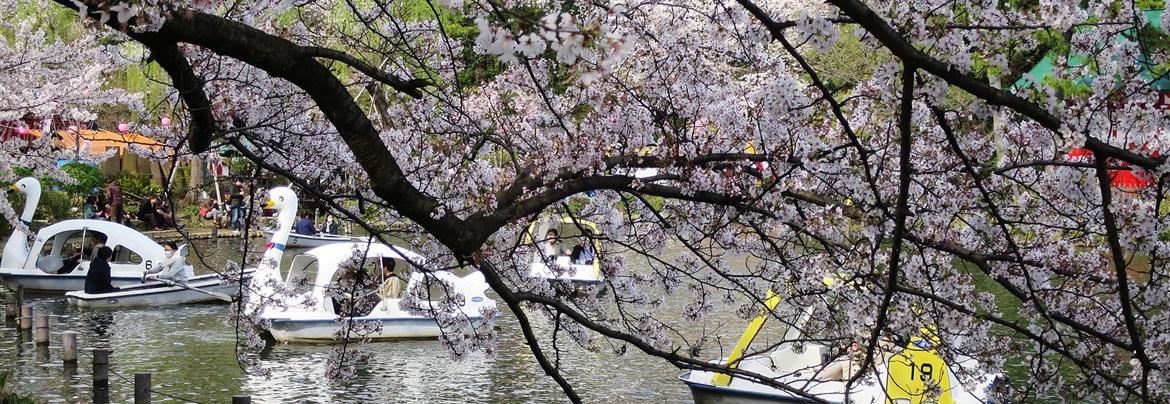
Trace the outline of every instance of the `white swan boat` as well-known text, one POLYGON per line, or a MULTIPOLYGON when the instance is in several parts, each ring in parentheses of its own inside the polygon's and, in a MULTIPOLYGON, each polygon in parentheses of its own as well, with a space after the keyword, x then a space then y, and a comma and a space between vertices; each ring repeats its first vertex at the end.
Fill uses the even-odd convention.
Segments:
MULTIPOLYGON (((258 312, 273 338, 284 342, 335 342, 343 320, 364 331, 357 337, 375 340, 438 337, 443 332, 436 319, 429 316, 412 314, 400 308, 401 296, 387 296, 376 303, 371 311, 358 316, 346 316, 339 312, 333 297, 342 292, 338 290, 339 269, 347 262, 364 262, 362 270, 373 270, 381 282, 381 269, 391 261, 400 269, 423 266, 423 257, 406 249, 378 243, 356 242, 330 244, 312 249, 293 258, 287 276, 281 279, 279 266, 292 225, 296 217, 298 198, 290 188, 280 187, 270 190, 266 207, 277 211, 277 227, 252 280, 246 308, 251 312, 258 312)), ((425 274, 417 271, 409 275, 403 291, 413 294, 413 307, 426 311, 449 306, 451 302, 434 301, 424 298, 431 293, 438 293, 440 287, 451 287, 453 293, 462 296, 457 315, 468 321, 474 329, 493 326, 492 319, 486 319, 481 313, 494 310, 495 301, 486 297, 487 284, 482 274, 476 272, 461 278, 447 271, 429 271, 425 274)), ((370 294, 359 298, 376 298, 370 294)))
MULTIPOLYGON (((291 233, 289 234, 286 245, 289 248, 312 248, 337 243, 347 243, 361 241, 352 237, 340 235, 323 233, 318 233, 314 235, 306 235, 291 233)), ((266 237, 271 241, 276 232, 272 230, 264 230, 266 237)))
MULTIPOLYGON (((980 404, 998 402, 989 398, 997 376, 987 375, 976 381, 974 390, 966 390, 955 375, 954 366, 974 367, 974 359, 962 358, 957 363, 949 364, 940 357, 935 349, 938 341, 926 330, 901 349, 880 348, 875 357, 877 371, 864 375, 850 387, 846 382, 857 369, 858 363, 847 355, 830 361, 828 347, 809 341, 801 342, 801 325, 811 316, 813 308, 808 308, 786 332, 783 341, 772 352, 744 357, 744 353, 770 314, 758 316, 743 335, 729 357, 713 362, 718 365, 729 364, 732 368, 755 373, 789 387, 782 389, 740 376, 705 370, 691 370, 679 377, 688 386, 697 404, 725 403, 887 403, 980 404)), ((772 296, 766 301, 769 314, 779 303, 779 296, 772 296)))
POLYGON ((5 245, 3 255, 0 259, 0 277, 11 290, 21 285, 27 290, 58 292, 84 289, 85 278, 92 257, 95 235, 99 234, 107 237, 105 244, 114 251, 110 261, 112 285, 121 286, 140 283, 143 273, 165 257, 164 248, 152 239, 132 228, 110 221, 79 219, 62 221, 48 226, 37 232, 30 245, 25 229, 29 226, 40 198, 41 188, 38 180, 27 177, 20 180, 11 187, 10 192, 19 192, 26 195, 26 203, 20 220, 25 226, 15 226, 13 233, 5 245))
POLYGON ((525 235, 525 243, 534 247, 530 268, 530 276, 570 282, 577 284, 599 284, 605 281, 600 264, 602 253, 599 242, 597 225, 588 221, 566 217, 552 217, 532 222, 525 235), (574 261, 571 249, 577 249, 564 242, 573 241, 576 246, 591 245, 594 256, 592 259, 584 262, 580 260, 574 261), (556 231, 556 235, 550 238, 549 231, 556 231))
MULTIPOLYGON (((359 271, 370 271, 368 276, 381 282, 382 266, 392 261, 398 270, 423 264, 423 257, 401 247, 382 244, 348 243, 323 246, 295 256, 291 262, 285 285, 296 292, 286 300, 287 307, 267 311, 260 317, 270 324, 269 331, 275 340, 285 342, 325 342, 336 341, 342 325, 339 318, 352 323, 355 329, 370 325, 370 329, 353 336, 374 340, 436 338, 444 332, 435 319, 427 315, 413 314, 400 307, 403 300, 403 295, 365 296, 378 301, 369 312, 358 316, 344 316, 332 295, 344 293, 338 281, 340 269, 346 261, 360 260, 366 263, 359 271), (307 287, 297 287, 310 281, 307 287), (293 302, 309 302, 302 305, 293 302)), ((471 329, 461 330, 470 333, 477 329, 485 329, 485 318, 481 313, 495 308, 495 302, 484 295, 488 286, 482 274, 475 272, 461 278, 447 271, 412 271, 402 290, 404 295, 419 290, 412 301, 422 313, 442 311, 449 304, 439 300, 444 288, 450 287, 453 295, 461 296, 457 315, 468 320, 471 329)))
MULTIPOLYGON (((241 289, 240 282, 246 283, 254 271, 245 271, 239 281, 229 282, 226 277, 220 274, 208 274, 195 276, 190 265, 183 267, 188 281, 180 283, 166 281, 141 279, 141 283, 122 286, 118 291, 98 294, 90 294, 82 290, 65 293, 66 301, 72 306, 87 308, 151 307, 210 302, 231 302, 241 289)), ((188 255, 187 245, 180 245, 177 254, 188 255)))

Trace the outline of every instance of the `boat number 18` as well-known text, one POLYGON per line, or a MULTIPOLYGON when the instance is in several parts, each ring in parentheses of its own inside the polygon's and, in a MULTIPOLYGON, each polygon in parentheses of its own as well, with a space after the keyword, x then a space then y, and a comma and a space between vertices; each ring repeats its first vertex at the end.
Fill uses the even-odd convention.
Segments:
POLYGON ((933 379, 933 368, 932 364, 928 363, 923 364, 920 366, 913 362, 909 362, 911 373, 910 379, 913 380, 916 378, 916 372, 919 380, 924 382, 933 379))

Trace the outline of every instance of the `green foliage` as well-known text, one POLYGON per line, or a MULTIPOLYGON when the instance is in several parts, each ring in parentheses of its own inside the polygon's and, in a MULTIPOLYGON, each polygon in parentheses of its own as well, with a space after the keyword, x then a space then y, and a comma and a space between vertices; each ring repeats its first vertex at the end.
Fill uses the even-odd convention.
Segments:
POLYGON ((51 190, 43 190, 34 218, 47 220, 51 223, 75 217, 75 215, 71 212, 72 204, 67 194, 63 192, 51 190))
MULTIPOLYGON (((54 223, 59 221, 77 217, 72 210, 73 205, 68 196, 64 192, 56 191, 49 189, 42 189, 42 191, 36 211, 34 213, 34 221, 46 221, 49 223, 54 223)), ((11 204, 18 215, 23 211, 26 202, 24 194, 13 193, 8 195, 11 204)), ((0 215, 0 231, 9 232, 12 230, 12 224, 5 218, 0 215)))
POLYGON ((831 91, 839 91, 851 89, 858 83, 869 77, 878 65, 893 61, 889 54, 866 50, 857 37, 849 34, 842 34, 832 48, 822 53, 809 53, 805 59, 819 72, 819 77, 831 91))
POLYGON ((162 188, 154 183, 149 175, 132 173, 125 172, 119 175, 117 179, 122 188, 125 201, 132 201, 139 200, 149 194, 161 194, 162 188))
POLYGON ((51 184, 72 195, 88 195, 93 193, 95 189, 103 188, 106 184, 106 179, 100 168, 94 165, 77 162, 70 162, 61 168, 78 183, 73 185, 65 184, 51 184))
POLYGON ((12 393, 12 387, 15 383, 11 383, 11 371, 0 371, 0 404, 34 404, 38 402, 31 396, 22 396, 12 393))

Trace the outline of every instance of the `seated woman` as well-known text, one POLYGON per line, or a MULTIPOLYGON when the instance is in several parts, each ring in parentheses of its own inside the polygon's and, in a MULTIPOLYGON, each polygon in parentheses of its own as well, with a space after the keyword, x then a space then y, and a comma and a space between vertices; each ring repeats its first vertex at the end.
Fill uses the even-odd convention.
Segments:
POLYGON ((183 271, 186 265, 184 257, 177 252, 178 248, 175 242, 170 241, 163 243, 165 258, 150 270, 144 273, 144 277, 150 279, 158 279, 165 280, 177 283, 186 283, 187 279, 187 274, 183 271))
POLYGON ((136 217, 146 225, 154 228, 154 230, 162 230, 157 224, 157 220, 154 204, 154 195, 149 195, 141 200, 136 217))
POLYGON ((153 200, 155 212, 155 226, 156 230, 176 226, 173 216, 170 213, 169 206, 163 199, 156 197, 153 200))
POLYGON ((88 196, 84 204, 84 208, 83 219, 107 220, 103 215, 105 213, 98 207, 97 198, 93 196, 88 196))
POLYGON ((114 292, 120 289, 112 285, 112 280, 111 269, 108 261, 113 254, 112 250, 107 246, 103 246, 98 249, 95 259, 90 263, 89 270, 86 275, 85 286, 85 293, 92 294, 97 294, 114 292))

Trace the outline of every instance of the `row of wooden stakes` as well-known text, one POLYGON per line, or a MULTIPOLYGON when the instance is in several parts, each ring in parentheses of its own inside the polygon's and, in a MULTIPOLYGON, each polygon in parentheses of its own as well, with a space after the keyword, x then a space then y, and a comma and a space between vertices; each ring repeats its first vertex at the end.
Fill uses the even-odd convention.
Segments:
MULTIPOLYGON (((34 315, 32 307, 24 304, 23 290, 20 288, 15 292, 4 293, 4 313, 6 320, 16 320, 18 328, 21 332, 32 329, 34 342, 39 346, 47 346, 49 342, 49 315, 40 314, 34 315)), ((92 352, 94 399, 94 403, 108 403, 109 361, 109 350, 94 348, 92 352)), ((62 335, 62 360, 68 366, 75 366, 78 360, 77 337, 79 333, 75 331, 64 331, 62 335)), ((134 379, 134 404, 143 404, 151 402, 151 373, 136 373, 134 379)), ((251 404, 250 396, 233 396, 232 404, 251 404)))

